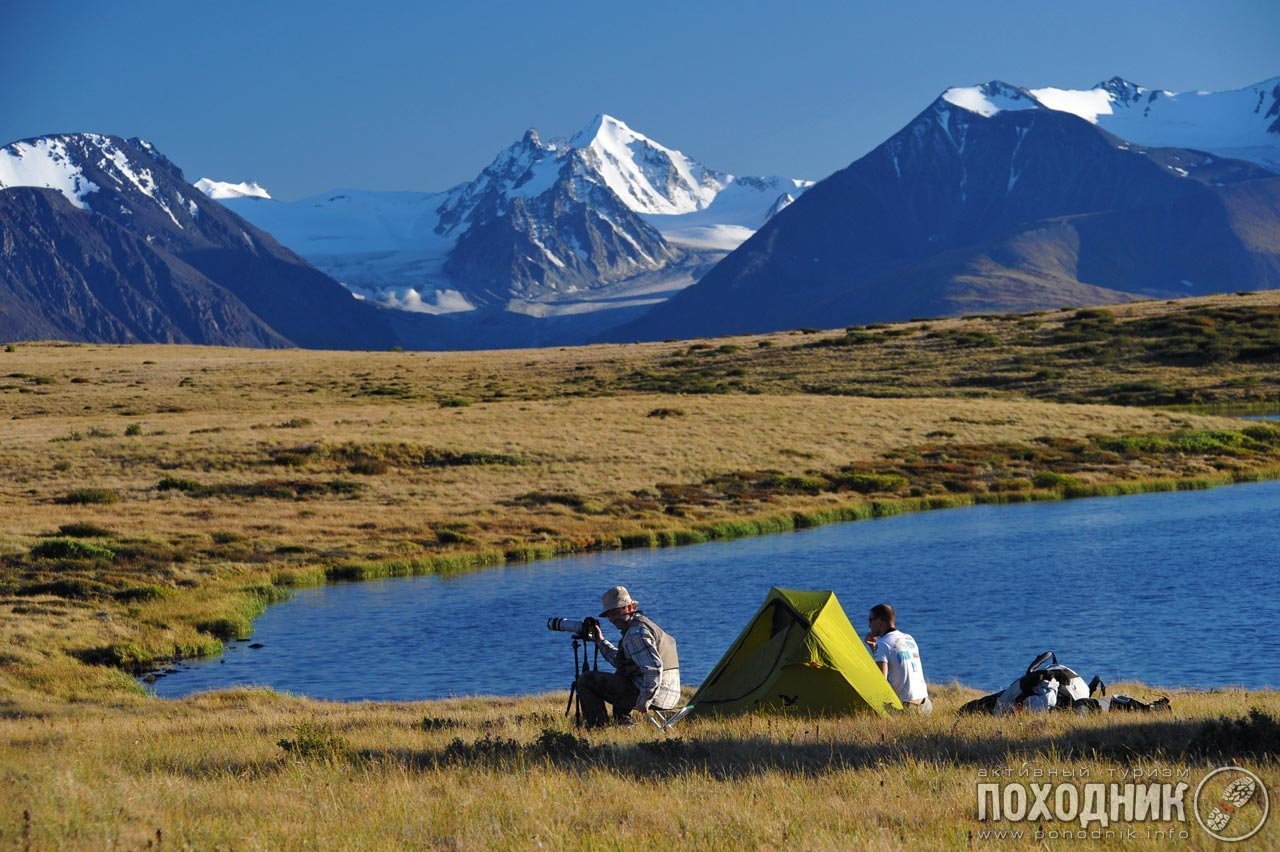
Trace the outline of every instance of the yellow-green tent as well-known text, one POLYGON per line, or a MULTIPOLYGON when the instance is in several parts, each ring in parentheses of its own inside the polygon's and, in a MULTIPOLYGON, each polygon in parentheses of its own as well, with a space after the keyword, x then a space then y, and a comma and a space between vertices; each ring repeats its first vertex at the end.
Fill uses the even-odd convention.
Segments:
POLYGON ((761 708, 784 708, 792 712, 822 714, 869 710, 881 715, 903 708, 832 592, 772 588, 762 607, 697 690, 688 709, 691 713, 736 713, 761 708))

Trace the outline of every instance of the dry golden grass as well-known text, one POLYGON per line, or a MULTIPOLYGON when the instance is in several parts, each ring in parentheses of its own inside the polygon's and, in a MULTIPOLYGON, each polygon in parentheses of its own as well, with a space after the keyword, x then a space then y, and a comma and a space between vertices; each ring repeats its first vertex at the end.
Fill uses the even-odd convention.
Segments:
MULTIPOLYGON (((1240 759, 1271 785, 1277 781, 1275 716, 1280 715, 1280 694, 1231 691, 1171 694, 1174 713, 1153 715, 958 717, 952 713, 974 691, 941 687, 932 717, 801 719, 770 715, 687 720, 665 735, 648 726, 609 730, 579 741, 562 716, 564 695, 396 704, 332 704, 253 691, 236 691, 124 708, 25 702, 0 717, 0 845, 45 849, 142 848, 154 843, 184 848, 284 849, 503 848, 667 848, 942 849, 988 844, 978 832, 1018 826, 976 820, 976 785, 993 769, 1089 770, 1091 781, 1124 782, 1121 771, 1186 773, 1192 787, 1210 768, 1240 759), (1249 706, 1271 715, 1238 737, 1213 736, 1206 726, 1224 714, 1238 719, 1249 706)), ((1168 841, 1145 836, 1147 829, 1186 830, 1196 848, 1215 848, 1193 821, 1188 795, 1187 824, 1119 824, 1138 831, 1136 840, 1095 844, 1130 850, 1168 846, 1168 841)), ((1268 848, 1280 836, 1273 820, 1250 848, 1268 848)), ((1151 696, 1143 685, 1125 685, 1128 694, 1151 696)))
MULTIPOLYGON (((1259 405, 1279 398, 1280 381, 1266 359, 1177 363, 1148 347, 1058 339, 1079 332, 1114 336, 1114 323, 1068 311, 1039 316, 939 321, 845 332, 791 333, 711 341, 486 353, 357 353, 23 344, 0 354, 0 841, 0 848, 403 848, 663 847, 948 848, 978 843, 974 795, 979 770, 1020 766, 1203 769, 1237 758, 1276 778, 1274 729, 1248 728, 1261 745, 1204 746, 1207 720, 1256 705, 1277 716, 1276 693, 1177 693, 1173 717, 957 719, 949 713, 973 692, 940 689, 933 718, 800 720, 766 716, 684 723, 672 737, 644 728, 573 740, 559 715, 564 696, 414 704, 329 704, 246 690, 167 702, 147 697, 121 666, 142 666, 170 656, 213 653, 286 588, 339 576, 459 569, 583 548, 692 541, 983 499, 1000 501, 1221 483, 1280 471, 1279 436, 1261 426, 1245 437, 1238 420, 1062 401, 1118 398, 1130 392, 1259 405), (320 748, 285 751, 281 739, 320 748)), ((1188 323, 1228 348, 1269 333, 1280 293, 1115 307, 1118 324, 1178 317, 1173 349, 1205 344, 1188 323)), ((1126 849, 1165 845, 1141 836, 1126 849)))
MULTIPOLYGON (((1059 459, 1038 461, 1050 470, 1093 436, 1239 428, 1239 421, 1146 409, 1044 402, 1026 397, 1077 394, 1101 368, 1085 363, 1070 372, 1047 370, 1040 387, 991 389, 977 382, 1002 359, 1080 359, 1054 336, 1080 320, 1069 310, 1039 317, 950 320, 860 331, 870 342, 849 346, 813 346, 843 340, 843 333, 792 333, 715 341, 477 353, 353 353, 238 350, 196 347, 23 344, 0 355, 0 396, 9 419, 0 420, 0 615, 0 689, 47 691, 75 699, 121 693, 117 673, 81 665, 66 656, 140 666, 163 657, 217 652, 218 638, 247 633, 251 618, 284 587, 342 576, 452 569, 623 543, 725 537, 845 516, 975 499, 1025 499, 1057 492, 1029 492, 1036 469, 1010 458, 1028 446, 1058 447, 1059 459), (896 472, 907 452, 967 473, 911 479, 909 493, 863 494, 829 485, 844 472, 896 472), (34 559, 32 549, 62 539, 67 525, 93 525, 105 534, 80 541, 115 554, 108 558, 34 559), (102 492, 114 502, 67 502, 85 488, 102 492), (644 391, 712 388, 713 394, 644 391), (902 398, 845 395, 861 389, 902 398)), ((1081 489, 1111 482, 1213 482, 1263 475, 1280 464, 1280 454, 1092 453, 1066 470, 1081 489)), ((1280 294, 1116 307, 1119 320, 1253 306, 1267 323, 1280 294)), ((1168 367, 1134 358, 1123 369, 1187 384, 1215 382, 1255 366, 1168 367)))

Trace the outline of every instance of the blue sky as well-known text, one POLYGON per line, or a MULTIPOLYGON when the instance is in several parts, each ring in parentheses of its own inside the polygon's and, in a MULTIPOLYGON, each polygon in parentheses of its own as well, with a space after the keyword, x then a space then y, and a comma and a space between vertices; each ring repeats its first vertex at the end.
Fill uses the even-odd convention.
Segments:
POLYGON ((1175 90, 1239 88, 1280 74, 1280 4, 1270 0, 1103 2, 876 0, 872 2, 657 2, 432 4, 419 2, 103 2, 29 3, 7 13, 0 39, 0 143, 50 132, 89 130, 149 138, 194 179, 259 180, 278 197, 291 199, 335 188, 437 190, 471 178, 529 126, 547 136, 570 135, 600 111, 616 115, 644 134, 730 173, 821 178, 869 151, 950 86, 1000 79, 1027 86, 1087 87, 1116 74, 1148 86, 1175 90))

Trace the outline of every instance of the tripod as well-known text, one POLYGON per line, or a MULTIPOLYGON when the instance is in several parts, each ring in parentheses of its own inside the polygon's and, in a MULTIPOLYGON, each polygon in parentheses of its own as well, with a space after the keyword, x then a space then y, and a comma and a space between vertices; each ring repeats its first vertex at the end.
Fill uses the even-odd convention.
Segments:
POLYGON ((575 634, 572 639, 572 645, 574 660, 574 677, 570 690, 568 701, 566 705, 565 716, 569 715, 571 708, 574 713, 575 727, 582 727, 582 715, 580 701, 580 695, 577 688, 578 681, 582 673, 598 669, 599 647, 595 646, 595 655, 593 663, 589 663, 587 650, 584 643, 585 637, 575 634), (579 651, 581 647, 581 661, 579 657, 579 651))

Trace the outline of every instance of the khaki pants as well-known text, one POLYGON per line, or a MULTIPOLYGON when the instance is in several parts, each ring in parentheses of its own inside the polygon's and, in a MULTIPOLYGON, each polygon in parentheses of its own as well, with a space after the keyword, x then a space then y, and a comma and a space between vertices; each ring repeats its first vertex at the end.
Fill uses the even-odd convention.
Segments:
POLYGON ((615 721, 627 720, 639 697, 639 690, 630 679, 619 674, 596 671, 585 671, 580 674, 577 683, 579 698, 585 725, 589 727, 598 727, 606 725, 610 720, 605 707, 606 703, 613 705, 613 716, 615 721))
POLYGON ((926 696, 920 703, 904 703, 904 710, 910 712, 921 714, 929 714, 933 712, 933 706, 930 698, 926 696))

